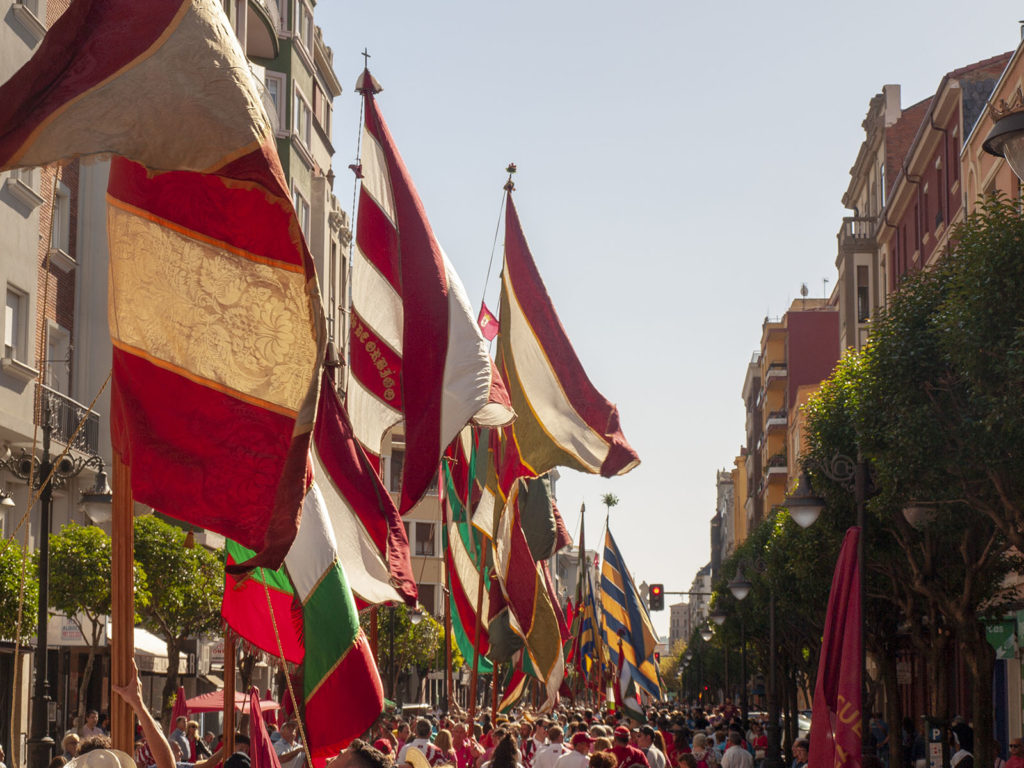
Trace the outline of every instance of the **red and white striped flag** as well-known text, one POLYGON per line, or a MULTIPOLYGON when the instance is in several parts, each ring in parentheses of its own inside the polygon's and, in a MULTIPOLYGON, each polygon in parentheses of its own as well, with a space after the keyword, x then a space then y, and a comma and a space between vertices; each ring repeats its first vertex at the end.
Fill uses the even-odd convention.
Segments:
POLYGON ((460 280, 434 236, 423 207, 373 96, 381 89, 367 70, 356 83, 365 100, 365 115, 361 162, 361 185, 353 261, 350 377, 346 404, 357 440, 377 455, 385 432, 404 419, 406 452, 402 472, 399 512, 405 513, 422 497, 436 476, 441 453, 470 419, 481 426, 509 425, 514 416, 506 390, 492 362, 460 280))

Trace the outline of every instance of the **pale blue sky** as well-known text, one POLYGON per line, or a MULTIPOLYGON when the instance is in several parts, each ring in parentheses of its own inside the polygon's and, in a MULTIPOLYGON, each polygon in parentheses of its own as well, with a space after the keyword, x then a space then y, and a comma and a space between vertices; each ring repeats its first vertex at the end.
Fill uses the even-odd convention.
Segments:
MULTIPOLYGON (((321 0, 316 12, 345 91, 334 104, 335 194, 350 208, 360 101, 353 88, 367 46, 371 70, 385 88, 378 99, 436 232, 476 304, 482 295, 508 162, 518 164, 516 200, 527 238, 565 327, 597 388, 619 405, 624 432, 644 462, 629 475, 609 480, 563 472, 558 503, 575 535, 581 501, 587 501, 588 544, 598 542, 605 517, 599 497, 610 490, 622 500, 612 515, 612 530, 637 581, 664 582, 667 589, 685 589, 709 556, 709 521, 714 511, 716 469, 730 466, 743 439, 742 379, 766 315, 781 315, 806 281, 813 296, 821 295, 823 277, 835 281, 836 231, 845 212, 840 201, 861 142, 868 101, 887 83, 901 84, 904 108, 930 95, 948 70, 1013 49, 1019 40, 1020 4, 1008 2, 719 3, 639 2, 458 2, 321 0)), ((497 312, 499 251, 485 298, 497 312)), ((654 617, 659 630, 667 633, 667 611, 654 617)))

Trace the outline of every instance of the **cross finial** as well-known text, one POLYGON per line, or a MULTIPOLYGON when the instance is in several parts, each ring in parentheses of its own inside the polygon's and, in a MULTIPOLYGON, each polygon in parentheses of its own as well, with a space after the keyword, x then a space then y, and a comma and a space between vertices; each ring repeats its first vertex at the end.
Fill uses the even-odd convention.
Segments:
POLYGON ((361 55, 364 57, 364 68, 368 68, 368 59, 372 56, 368 52, 368 50, 365 46, 361 55))

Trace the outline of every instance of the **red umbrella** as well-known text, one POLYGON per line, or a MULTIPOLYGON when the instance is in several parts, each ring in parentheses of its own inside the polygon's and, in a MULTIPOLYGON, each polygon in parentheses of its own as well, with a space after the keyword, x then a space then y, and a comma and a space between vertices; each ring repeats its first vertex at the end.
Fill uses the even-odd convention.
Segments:
MULTIPOLYGON (((185 703, 188 712, 216 712, 223 711, 224 703, 224 690, 218 690, 188 699, 185 703)), ((236 711, 246 715, 250 712, 249 696, 240 692, 234 692, 234 707, 236 711)), ((277 710, 280 706, 277 702, 270 700, 261 700, 257 699, 260 711, 277 710)))
MULTIPOLYGON (((179 716, 187 716, 186 701, 186 696, 184 686, 179 686, 176 696, 170 720, 169 733, 174 730, 176 721, 179 716)), ((189 756, 183 756, 182 760, 187 760, 189 756)))

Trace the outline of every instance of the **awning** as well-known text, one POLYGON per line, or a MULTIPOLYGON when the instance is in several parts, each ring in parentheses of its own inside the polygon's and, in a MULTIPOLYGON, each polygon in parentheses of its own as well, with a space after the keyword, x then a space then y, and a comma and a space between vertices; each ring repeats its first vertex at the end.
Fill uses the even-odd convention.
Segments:
MULTIPOLYGON (((224 693, 223 689, 193 697, 186 700, 186 710, 191 713, 214 712, 224 711, 224 693)), ((249 713, 249 696, 241 692, 235 692, 235 711, 245 715, 249 713)), ((280 709, 280 705, 274 700, 260 700, 260 712, 280 709)))

